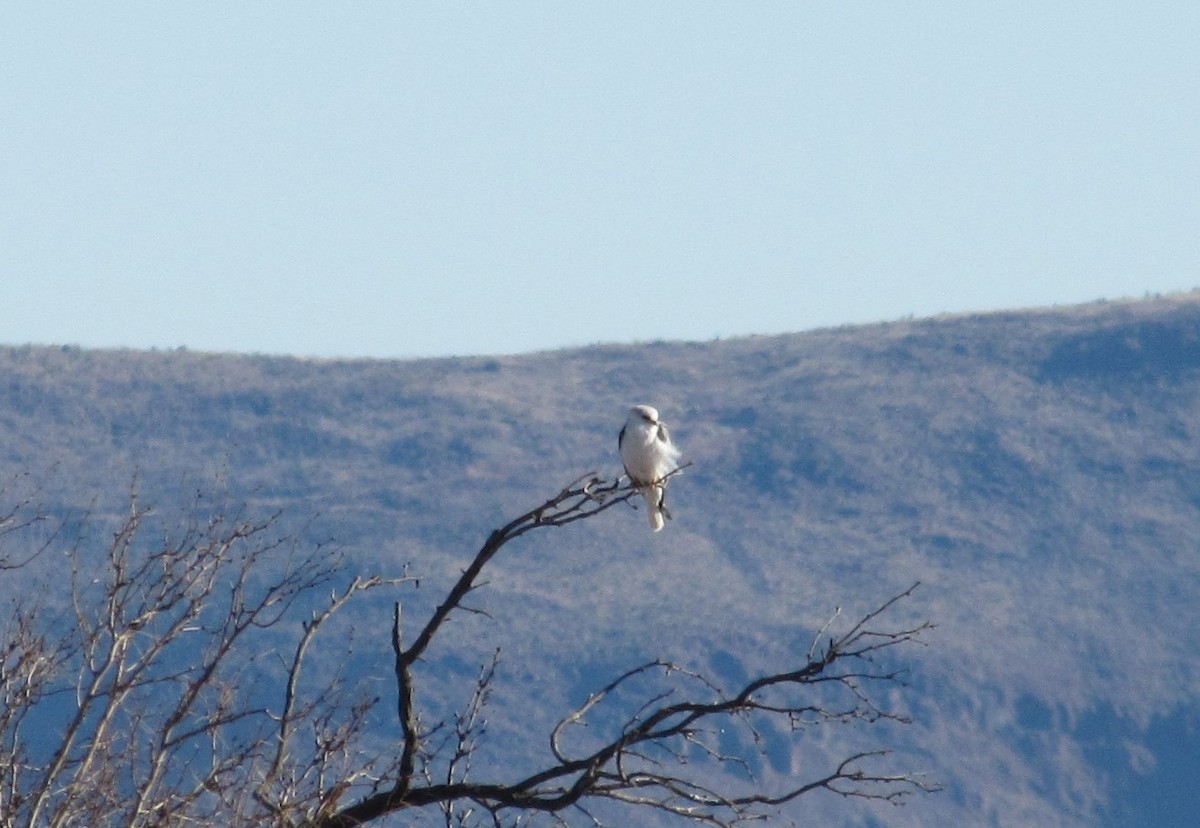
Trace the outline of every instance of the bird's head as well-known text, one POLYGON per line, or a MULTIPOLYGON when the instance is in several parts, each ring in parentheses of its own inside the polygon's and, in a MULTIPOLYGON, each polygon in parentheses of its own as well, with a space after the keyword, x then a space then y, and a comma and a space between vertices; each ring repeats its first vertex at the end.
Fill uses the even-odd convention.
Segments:
POLYGON ((630 409, 628 420, 629 423, 634 424, 655 425, 659 423, 659 416, 658 412, 654 407, 647 405, 637 405, 630 409))

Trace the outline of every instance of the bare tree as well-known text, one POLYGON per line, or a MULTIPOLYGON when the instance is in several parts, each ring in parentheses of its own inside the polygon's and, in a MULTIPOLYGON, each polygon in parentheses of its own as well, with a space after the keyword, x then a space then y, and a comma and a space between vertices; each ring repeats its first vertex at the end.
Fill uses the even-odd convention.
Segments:
POLYGON ((281 637, 296 605, 333 581, 339 563, 320 548, 302 556, 288 539, 273 533, 275 517, 257 521, 222 509, 183 527, 178 536, 152 542, 145 524, 152 513, 133 496, 99 563, 75 547, 66 552, 66 567, 51 584, 70 596, 64 605, 48 588, 45 595, 18 603, 10 615, 0 651, 0 683, 4 695, 0 715, 0 814, 3 826, 166 825, 193 821, 221 823, 227 814, 249 814, 242 803, 250 769, 275 785, 284 801, 292 790, 283 761, 300 716, 312 716, 326 732, 342 726, 337 694, 327 689, 305 704, 295 695, 308 643, 323 622, 353 595, 394 581, 360 577, 336 588, 327 605, 310 612, 287 670, 285 697, 273 707, 245 685, 271 670, 253 663, 272 637, 281 637))
POLYGON ((894 802, 934 786, 917 774, 881 770, 886 750, 851 751, 824 771, 779 791, 726 787, 724 771, 746 763, 746 757, 721 752, 717 732, 722 728, 756 729, 756 722, 773 718, 795 732, 818 723, 905 719, 872 700, 872 689, 901 679, 887 651, 918 641, 930 624, 887 624, 886 615, 912 587, 835 632, 836 616, 789 668, 726 690, 679 665, 658 660, 629 669, 562 718, 550 734, 544 766, 502 779, 480 781, 473 761, 485 733, 484 716, 498 668, 498 652, 482 668, 463 708, 446 722, 423 724, 419 664, 452 614, 467 610, 464 599, 481 585, 480 575, 506 545, 527 533, 589 519, 633 497, 630 486, 588 474, 490 534, 429 618, 408 631, 400 602, 395 603, 391 641, 395 680, 394 702, 357 690, 352 682, 313 667, 312 645, 333 618, 366 592, 397 586, 411 577, 348 576, 344 559, 319 546, 306 552, 280 531, 275 517, 256 520, 222 507, 151 543, 147 511, 134 493, 97 570, 87 568, 81 548, 70 549, 69 603, 43 597, 15 603, 0 642, 0 827, 56 826, 164 826, 210 824, 335 828, 364 825, 404 811, 448 826, 529 824, 540 816, 552 824, 603 824, 598 807, 645 809, 721 827, 757 817, 814 790, 894 802), (382 749, 373 716, 394 703, 394 748, 382 749), (640 700, 603 722, 596 714, 641 692, 640 700))

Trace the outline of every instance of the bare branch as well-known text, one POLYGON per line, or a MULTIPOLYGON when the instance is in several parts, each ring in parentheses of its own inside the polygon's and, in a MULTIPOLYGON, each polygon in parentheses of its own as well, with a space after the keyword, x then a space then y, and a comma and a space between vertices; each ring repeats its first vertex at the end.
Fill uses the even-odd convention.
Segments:
MULTIPOLYGON (((863 689, 864 684, 897 682, 900 674, 877 666, 873 659, 887 649, 918 640, 931 624, 896 628, 872 626, 899 601, 910 596, 916 584, 867 613, 821 650, 815 640, 805 661, 792 670, 760 676, 729 695, 721 694, 711 682, 674 664, 656 660, 631 669, 595 693, 558 723, 549 736, 554 764, 512 783, 482 783, 455 772, 469 759, 471 748, 462 724, 492 679, 489 671, 455 728, 456 746, 442 781, 419 784, 412 771, 420 737, 414 721, 413 665, 454 610, 463 608, 462 599, 476 587, 482 570, 506 543, 541 526, 560 526, 592 516, 632 497, 633 488, 584 474, 547 501, 493 532, 407 649, 400 644, 398 606, 393 640, 400 705, 402 748, 401 776, 394 787, 367 797, 326 818, 308 823, 313 828, 349 828, 401 809, 438 805, 450 826, 455 802, 470 801, 484 808, 497 825, 503 811, 552 813, 564 825, 563 814, 571 810, 595 819, 582 803, 588 800, 605 800, 656 809, 714 825, 727 825, 750 818, 812 790, 826 789, 842 795, 897 801, 909 793, 934 787, 913 774, 874 774, 862 768, 865 761, 885 755, 880 750, 853 755, 828 774, 777 794, 727 794, 669 772, 652 752, 685 764, 687 747, 698 747, 717 766, 745 763, 744 757, 723 755, 706 744, 703 734, 717 722, 738 723, 749 714, 782 717, 793 728, 826 722, 905 720, 902 715, 880 708, 863 689), (565 744, 566 736, 618 690, 653 673, 697 683, 710 699, 671 701, 682 689, 677 685, 650 694, 609 742, 577 756, 565 744), (801 699, 796 693, 816 684, 838 688, 845 701, 837 707, 801 699)), ((817 635, 822 638, 839 617, 836 613, 817 635)))

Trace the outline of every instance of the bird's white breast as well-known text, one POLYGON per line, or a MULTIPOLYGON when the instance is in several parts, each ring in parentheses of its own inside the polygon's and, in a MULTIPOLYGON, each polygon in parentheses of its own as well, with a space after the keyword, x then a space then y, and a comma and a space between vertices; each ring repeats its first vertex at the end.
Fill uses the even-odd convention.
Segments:
POLYGON ((627 426, 620 448, 621 458, 630 476, 642 482, 656 481, 672 470, 674 457, 670 445, 657 439, 657 427, 639 423, 632 423, 627 426))

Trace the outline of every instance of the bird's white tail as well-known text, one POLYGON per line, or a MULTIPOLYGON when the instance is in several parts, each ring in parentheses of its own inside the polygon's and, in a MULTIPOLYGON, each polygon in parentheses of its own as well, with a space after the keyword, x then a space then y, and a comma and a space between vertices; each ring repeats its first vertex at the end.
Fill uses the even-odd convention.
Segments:
POLYGON ((652 531, 659 531, 664 528, 666 511, 663 504, 664 492, 661 486, 652 485, 644 488, 641 491, 646 503, 649 520, 652 531))

